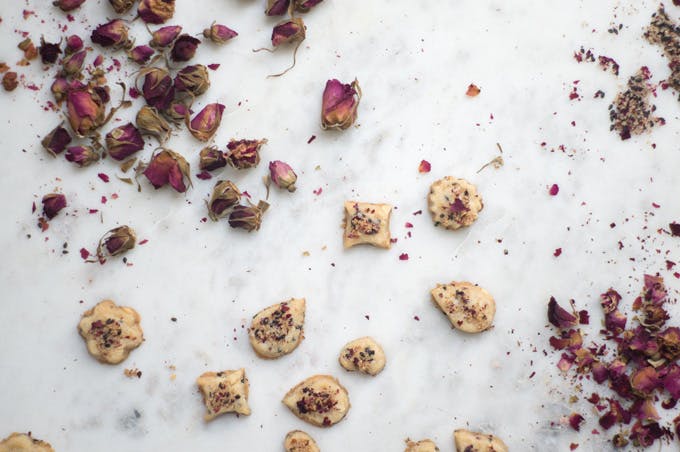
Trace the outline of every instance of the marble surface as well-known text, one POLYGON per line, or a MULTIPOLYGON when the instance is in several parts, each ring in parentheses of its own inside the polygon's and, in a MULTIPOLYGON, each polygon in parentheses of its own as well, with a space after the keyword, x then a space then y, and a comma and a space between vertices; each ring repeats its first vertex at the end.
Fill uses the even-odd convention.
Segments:
MULTIPOLYGON (((38 141, 60 121, 57 113, 44 111, 51 75, 35 63, 19 71, 40 89, 0 93, 0 145, 3 160, 0 190, 4 198, 0 229, 4 260, 1 268, 0 435, 29 430, 61 451, 278 451, 287 430, 304 429, 314 436, 323 451, 402 451, 404 438, 433 438, 443 451, 453 451, 452 431, 464 427, 497 433, 515 451, 567 451, 572 441, 585 451, 607 451, 606 435, 590 435, 598 420, 591 412, 580 435, 560 425, 560 417, 571 413, 569 383, 555 370, 557 355, 549 351, 545 309, 550 295, 588 307, 599 325, 598 295, 612 285, 629 301, 639 290, 643 273, 661 271, 675 297, 680 284, 664 266, 665 259, 680 259, 680 241, 655 232, 680 216, 676 182, 679 165, 677 92, 660 91, 654 101, 668 125, 622 143, 609 129, 607 107, 630 74, 647 64, 659 81, 667 72, 661 52, 640 37, 658 3, 646 0, 399 1, 327 0, 304 18, 309 28, 295 68, 282 78, 265 78, 290 64, 290 52, 254 53, 250 50, 267 44, 274 20, 264 17, 260 0, 177 0, 177 21, 196 34, 216 19, 241 33, 223 48, 202 44, 195 62, 221 64, 199 105, 217 100, 228 106, 215 142, 223 147, 230 137, 268 138, 260 167, 250 171, 224 170, 218 177, 231 179, 258 200, 267 194, 261 180, 269 160, 287 160, 300 175, 297 193, 271 191, 271 206, 258 233, 231 230, 225 222, 202 222, 212 181, 195 180, 186 196, 142 183, 142 193, 114 177, 121 174, 110 159, 84 170, 45 155, 38 141), (139 311, 147 340, 120 366, 104 366, 90 357, 75 328, 82 312, 106 297, 139 311), (247 321, 258 309, 291 297, 307 298, 306 338, 294 353, 274 362, 257 359, 247 342, 247 321), (352 407, 345 421, 329 429, 314 428, 295 418, 280 401, 289 387, 318 372, 336 375, 349 391, 352 407), (457 333, 429 300, 430 287, 453 280, 473 280, 488 289, 498 301, 495 329, 475 336, 457 333), (478 186, 486 207, 472 228, 453 232, 435 228, 426 212, 428 185, 445 174, 466 178, 478 186), (251 384, 251 417, 227 416, 206 424, 195 378, 205 371, 245 367, 251 384), (397 242, 388 251, 367 247, 342 250, 342 202, 347 199, 394 204, 391 227, 397 242), (350 81, 356 76, 363 90, 357 126, 342 133, 321 131, 319 124, 320 96, 328 77, 350 81), (375 379, 347 373, 336 362, 343 343, 367 334, 382 343, 389 363, 375 379), (102 232, 129 223, 147 243, 128 254, 128 266, 116 258, 103 266, 83 263, 78 249, 94 249, 102 232), (55 188, 67 196, 69 205, 41 234, 30 205, 55 188), (615 58, 621 66, 619 78, 592 64, 577 64, 571 55, 582 45, 615 58), (499 154, 496 143, 502 145, 505 166, 476 171, 499 154), (136 367, 144 373, 140 379, 125 378, 122 369, 136 367), (470 82, 482 87, 478 98, 464 96, 470 82), (417 173, 421 158, 432 162, 430 174, 417 173), (569 100, 575 79, 582 100, 569 100), (554 198, 547 191, 554 182, 561 188, 554 198), (112 176, 108 184, 96 177, 100 171, 112 176), (598 88, 606 92, 605 99, 592 99, 598 88), (623 24, 617 36, 606 29, 623 24)), ((28 30, 33 39, 59 40, 59 24, 81 35, 114 14, 105 1, 89 0, 70 23, 45 0, 0 1, 0 61, 19 61, 17 30, 28 30), (24 21, 22 9, 37 11, 24 21)), ((201 145, 182 130, 167 144, 196 166, 201 145)), ((133 67, 125 65, 108 79, 129 81, 133 67)), ((139 43, 146 40, 141 23, 133 24, 139 43)), ((130 119, 142 102, 118 115, 130 119)), ((142 157, 148 158, 156 143, 149 141, 142 157)), ((668 4, 669 14, 678 19, 680 9, 668 4)), ((677 442, 661 450, 677 450, 677 442)))

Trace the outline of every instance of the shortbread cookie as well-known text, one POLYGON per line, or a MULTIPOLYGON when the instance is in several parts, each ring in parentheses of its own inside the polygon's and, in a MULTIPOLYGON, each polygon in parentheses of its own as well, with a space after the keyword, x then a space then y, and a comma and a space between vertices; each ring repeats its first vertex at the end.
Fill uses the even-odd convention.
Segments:
POLYGON ((350 201, 344 202, 345 214, 345 229, 343 239, 345 249, 360 244, 367 244, 386 249, 391 247, 390 224, 391 206, 386 204, 375 204, 350 201))
POLYGON ((113 301, 104 300, 91 309, 83 313, 78 326, 79 333, 85 340, 89 353, 101 362, 111 364, 118 364, 127 358, 131 350, 137 348, 143 341, 143 332, 140 325, 140 316, 135 310, 129 307, 117 306, 113 301))
POLYGON ((320 449, 314 439, 307 433, 299 430, 290 431, 290 432, 285 436, 284 445, 285 452, 320 452, 320 449))
POLYGON ((342 367, 349 371, 357 371, 374 376, 381 372, 385 366, 386 360, 384 352, 381 346, 370 337, 362 337, 346 344, 341 351, 339 358, 339 362, 342 367))
POLYGON ((203 396, 203 400, 208 412, 204 416, 205 421, 209 421, 222 414, 230 412, 234 412, 238 414, 247 415, 251 413, 248 403, 249 382, 245 374, 245 370, 242 368, 238 370, 227 370, 220 372, 204 372, 197 380, 197 384, 203 396))
POLYGON ((54 450, 49 443, 33 438, 30 433, 27 434, 15 432, 0 442, 0 452, 54 452, 54 450))
POLYGON ((455 230, 460 228, 469 226, 476 221, 478 214, 483 208, 483 202, 475 186, 463 179, 459 179, 449 176, 447 176, 442 179, 436 181, 431 185, 428 198, 429 208, 435 226, 440 226, 451 230, 455 230))
POLYGON ((493 435, 474 432, 462 429, 454 430, 454 439, 457 452, 508 452, 508 448, 502 440, 493 435))
POLYGON ((406 441, 406 448, 404 452, 439 452, 440 450, 433 441, 427 439, 416 442, 414 442, 408 438, 406 441))
POLYGON ((347 391, 336 378, 328 375, 315 375, 303 381, 291 389, 285 396, 282 401, 297 417, 313 425, 323 427, 329 427, 341 421, 347 413, 350 407, 349 397, 347 391))
POLYGON ((292 298, 288 301, 273 305, 262 310, 254 316, 248 332, 251 345, 258 356, 267 359, 275 359, 290 353, 295 350, 304 338, 305 300, 292 298))
POLYGON ((447 316, 454 327, 468 333, 477 333, 491 328, 496 310, 495 300, 485 289, 469 282, 453 282, 448 284, 439 284, 431 292, 432 299, 447 316))

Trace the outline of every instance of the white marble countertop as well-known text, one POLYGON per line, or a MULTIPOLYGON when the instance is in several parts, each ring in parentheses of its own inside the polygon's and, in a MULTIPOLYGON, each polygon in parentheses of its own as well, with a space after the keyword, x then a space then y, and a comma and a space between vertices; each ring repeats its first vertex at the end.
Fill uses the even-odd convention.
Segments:
MULTIPOLYGON (((194 180, 194 188, 182 195, 142 183, 142 192, 115 179, 118 169, 109 159, 85 170, 46 155, 39 140, 60 121, 56 113, 43 111, 52 77, 36 63, 18 70, 41 89, 0 92, 0 146, 2 158, 0 235, 5 257, 1 270, 0 435, 29 430, 61 451, 278 451, 286 432, 300 427, 314 436, 323 451, 399 451, 405 438, 433 438, 443 451, 453 451, 452 431, 464 427, 497 433, 515 451, 567 451, 573 441, 584 451, 606 451, 608 435, 590 435, 598 420, 591 412, 580 435, 556 423, 571 412, 569 385, 554 366, 559 355, 549 351, 546 306, 550 295, 590 308, 595 326, 600 322, 597 295, 613 285, 629 300, 639 291, 643 273, 661 271, 674 295, 680 284, 664 266, 665 259, 680 259, 680 240, 655 233, 680 216, 677 177, 680 161, 677 93, 660 90, 654 101, 668 125, 623 142, 609 128, 607 107, 632 73, 646 64, 660 81, 668 71, 659 49, 642 40, 640 33, 659 4, 652 1, 405 1, 327 0, 304 17, 308 30, 294 69, 282 78, 265 78, 289 64, 290 52, 254 53, 250 50, 267 44, 274 19, 265 18, 261 0, 177 0, 176 21, 195 34, 217 19, 241 34, 225 47, 202 44, 193 62, 221 64, 201 102, 219 101, 227 107, 215 142, 223 148, 229 138, 268 138, 259 168, 249 171, 224 170, 217 178, 230 178, 258 200, 266 195, 262 180, 268 160, 283 159, 299 172, 297 193, 273 191, 260 232, 232 231, 225 222, 201 222, 213 181, 194 180), (119 366, 104 366, 89 356, 75 328, 82 312, 106 297, 141 313, 146 342, 119 366), (294 296, 307 298, 306 338, 294 353, 276 361, 262 361, 249 348, 245 326, 258 309, 294 296), (346 420, 328 430, 311 427, 294 417, 280 401, 289 387, 317 372, 333 374, 348 388, 352 405, 346 420), (493 330, 473 336, 455 332, 428 299, 432 286, 453 280, 472 280, 490 290, 499 306, 493 330), (430 183, 446 174, 466 178, 478 186, 486 206, 472 228, 454 232, 435 228, 427 214, 426 196, 430 183), (391 226, 397 241, 389 251, 366 247, 342 250, 342 202, 348 199, 394 204, 391 226), (204 371, 245 367, 251 385, 249 418, 226 415, 206 424, 195 378, 204 371), (357 126, 341 133, 321 131, 319 123, 320 96, 327 78, 350 81, 356 76, 363 91, 357 126), (347 373, 336 362, 341 345, 362 335, 372 335, 383 345, 389 362, 375 379, 347 373), (102 232, 129 223, 147 243, 128 254, 128 266, 117 258, 103 265, 84 264, 77 250, 94 248, 102 232), (42 234, 30 205, 55 188, 66 194, 69 205, 42 234), (581 45, 615 58, 621 66, 618 78, 594 64, 577 64, 572 55, 581 45), (498 154, 496 142, 502 145, 505 166, 476 171, 498 154), (125 378, 122 369, 136 367, 144 373, 140 379, 125 378), (481 95, 469 99, 464 93, 471 82, 481 87, 481 95), (422 158, 432 163, 430 174, 417 172, 422 158), (582 100, 568 99, 575 80, 582 100), (112 176, 107 185, 96 176, 100 171, 112 176), (547 191, 554 182, 561 188, 554 198, 547 191), (592 99, 598 89, 605 91, 605 99, 592 99), (623 24, 617 36, 606 29, 623 24)), ((89 0, 70 23, 45 0, 0 3, 0 60, 12 65, 20 59, 18 30, 28 30, 34 42, 58 40, 60 23, 80 34, 115 14, 104 0, 89 0), (22 17, 22 9, 34 10, 38 16, 22 17)), ((196 166, 201 145, 182 130, 167 144, 196 166)), ((109 74, 109 81, 129 80, 129 70, 109 74)), ((142 99, 119 117, 132 118, 142 99)), ((150 156, 155 142, 148 139, 143 158, 150 156)), ((140 42, 145 41, 142 24, 134 23, 140 42)), ((678 19, 680 8, 668 4, 669 14, 678 19)), ((677 442, 662 449, 677 450, 677 442)))

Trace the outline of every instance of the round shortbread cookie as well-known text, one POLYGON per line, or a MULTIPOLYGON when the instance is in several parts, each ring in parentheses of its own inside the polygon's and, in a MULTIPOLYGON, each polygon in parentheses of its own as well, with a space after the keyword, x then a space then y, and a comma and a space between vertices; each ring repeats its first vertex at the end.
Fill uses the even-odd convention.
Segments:
POLYGON ((482 198, 477 192, 476 187, 464 179, 459 179, 451 176, 447 176, 431 184, 428 200, 429 209, 435 226, 440 226, 451 230, 455 230, 460 228, 469 226, 476 221, 479 213, 483 208, 483 203, 482 198))

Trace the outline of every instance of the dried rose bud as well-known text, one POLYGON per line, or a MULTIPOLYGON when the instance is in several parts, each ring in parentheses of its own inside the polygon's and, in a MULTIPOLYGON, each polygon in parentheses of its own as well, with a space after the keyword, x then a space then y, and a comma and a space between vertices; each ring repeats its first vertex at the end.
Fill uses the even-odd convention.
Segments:
POLYGON ((30 38, 26 38, 18 44, 18 48, 24 52, 24 58, 27 60, 31 60, 35 59, 38 55, 38 51, 35 47, 31 39, 30 38))
POLYGON ((109 231, 101 238, 97 250, 97 255, 101 263, 105 262, 105 257, 110 256, 115 256, 120 255, 134 248, 136 243, 136 234, 134 230, 128 226, 120 226, 109 231))
POLYGON ((170 104, 170 106, 163 111, 163 115, 170 121, 176 124, 178 124, 185 121, 186 117, 192 113, 193 113, 187 105, 179 101, 175 101, 170 104))
POLYGON ((135 47, 128 51, 128 57, 136 63, 142 65, 148 62, 151 57, 155 52, 151 47, 145 45, 141 45, 135 47))
POLYGON ((254 167, 258 165, 260 161, 260 157, 259 152, 262 146, 267 143, 267 139, 257 140, 246 140, 248 139, 236 140, 232 139, 227 146, 230 152, 227 157, 228 164, 237 169, 246 169, 254 167))
POLYGON ((106 143, 108 154, 115 160, 121 161, 133 154, 143 149, 144 145, 144 139, 139 131, 132 123, 128 123, 111 130, 106 136, 106 143))
POLYGON ((265 14, 268 16, 280 16, 286 14, 289 8, 290 4, 290 0, 267 0, 267 6, 266 4, 265 14))
POLYGON ((85 167, 90 165, 98 161, 100 157, 98 153, 90 146, 72 146, 67 148, 65 156, 66 160, 75 164, 81 167, 85 167))
POLYGON ((164 48, 170 46, 178 37, 182 31, 182 27, 178 25, 171 25, 162 27, 152 33, 152 39, 149 44, 151 47, 158 48, 164 48))
POLYGON ((229 216, 229 211, 240 202, 241 197, 241 193, 237 187, 233 182, 227 180, 225 181, 218 181, 214 187, 210 201, 208 203, 208 210, 210 218, 215 221, 219 219, 229 216))
POLYGON ((7 91, 13 91, 18 85, 18 73, 11 71, 4 73, 2 81, 3 88, 7 91))
POLYGON ((180 62, 188 61, 193 58, 201 41, 194 37, 187 34, 181 34, 174 43, 171 52, 171 57, 173 61, 180 62))
POLYGON ((305 39, 305 26, 303 20, 299 18, 292 18, 278 23, 273 29, 271 39, 272 44, 275 48, 283 44, 292 43, 297 41, 301 41, 305 39))
POLYGON ((41 44, 39 50, 42 62, 45 64, 52 64, 56 62, 61 51, 60 45, 57 43, 49 43, 44 41, 44 38, 41 37, 41 44))
POLYGON ((177 92, 188 93, 192 94, 194 96, 199 96, 204 93, 210 86, 209 74, 206 66, 198 64, 188 66, 180 70, 177 74, 174 81, 174 86, 177 92))
POLYGON ((161 68, 151 67, 153 68, 142 69, 138 77, 144 77, 144 82, 141 91, 148 105, 156 108, 161 111, 169 107, 174 98, 174 91, 173 80, 167 70, 161 68))
POLYGON ((167 121, 159 114, 158 110, 153 107, 143 106, 138 113, 136 117, 136 124, 141 133, 154 136, 162 143, 166 141, 170 136, 171 132, 171 128, 167 121))
POLYGON ((56 6, 65 12, 68 12, 78 8, 86 1, 84 0, 55 0, 53 3, 54 6, 56 6))
POLYGON ((66 96, 69 90, 74 89, 79 89, 84 87, 85 85, 76 80, 71 83, 65 78, 61 77, 57 77, 51 86, 51 90, 57 103, 61 104, 62 101, 66 99, 66 96))
POLYGON ((56 155, 64 151, 68 145, 72 140, 71 136, 65 128, 59 125, 48 134, 41 142, 43 146, 52 156, 56 157, 56 155))
POLYGON ((69 90, 67 96, 67 106, 69 123, 74 132, 80 137, 89 135, 104 124, 105 120, 105 104, 100 95, 94 89, 82 88, 81 89, 69 90))
POLYGON ((201 141, 208 141, 216 132, 221 122, 222 116, 225 106, 218 103, 207 104, 190 122, 188 114, 186 117, 185 121, 189 130, 194 137, 201 141))
POLYGON ((152 157, 151 160, 143 173, 152 185, 157 189, 169 183, 177 192, 184 193, 187 189, 184 179, 185 177, 191 185, 190 176, 190 165, 181 155, 167 149, 163 149, 152 157))
POLYGON ((124 21, 120 19, 114 19, 107 23, 100 25, 92 32, 91 37, 92 42, 99 44, 103 47, 122 48, 129 48, 132 46, 132 42, 128 38, 128 27, 124 21))
POLYGON ((84 44, 82 40, 78 35, 72 35, 67 38, 66 42, 65 55, 69 55, 81 50, 84 44))
POLYGON ((145 23, 160 24, 165 22, 173 17, 175 10, 175 0, 142 0, 138 8, 138 14, 145 23))
POLYGON ((52 193, 46 195, 42 198, 43 212, 44 216, 51 220, 64 208, 67 206, 66 197, 62 194, 52 193))
POLYGON ((282 189, 286 189, 290 192, 294 192, 296 189, 295 184, 297 180, 297 176, 293 169, 286 163, 278 160, 269 163, 270 178, 276 186, 282 189))
POLYGON ((115 12, 119 14, 124 14, 128 12, 133 6, 136 0, 109 0, 110 3, 115 12))
POLYGON ((259 230, 264 212, 268 209, 269 205, 265 201, 260 201, 257 206, 256 206, 249 202, 249 206, 239 205, 234 207, 229 216, 229 225, 233 228, 239 228, 244 229, 250 232, 254 230, 259 230))
POLYGON ((63 74, 69 76, 74 76, 80 74, 87 54, 87 50, 83 50, 76 53, 74 53, 66 57, 62 62, 63 74))
POLYGON ((335 129, 344 130, 350 127, 355 121, 357 117, 357 110, 361 97, 361 91, 357 80, 356 79, 350 84, 344 84, 336 79, 332 79, 327 81, 322 100, 322 111, 321 116, 323 129, 335 129))
POLYGON ((109 87, 107 86, 94 86, 92 89, 99 97, 104 104, 108 103, 110 100, 110 96, 109 87))
POLYGON ((226 158, 224 157, 224 153, 213 146, 203 148, 200 153, 199 169, 206 171, 212 171, 226 166, 226 158))
POLYGON ((294 0, 295 2, 295 10, 301 12, 308 12, 309 10, 317 5, 323 1, 324 0, 294 0))
POLYGON ((238 34, 237 32, 224 25, 218 24, 213 23, 210 28, 206 28, 203 32, 203 36, 207 39, 209 39, 214 43, 221 45, 225 43, 229 40, 237 36, 238 34))

